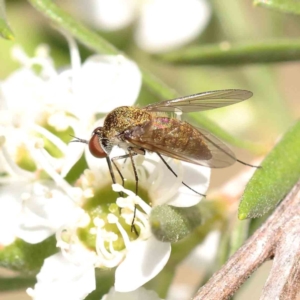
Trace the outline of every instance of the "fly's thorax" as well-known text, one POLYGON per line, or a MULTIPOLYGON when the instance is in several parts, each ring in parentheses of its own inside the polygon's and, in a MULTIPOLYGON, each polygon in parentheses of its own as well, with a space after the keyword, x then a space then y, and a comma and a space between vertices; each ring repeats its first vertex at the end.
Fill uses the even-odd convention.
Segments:
POLYGON ((107 138, 111 139, 115 137, 120 134, 124 133, 125 131, 129 131, 133 128, 140 126, 143 126, 151 121, 151 114, 144 110, 138 108, 126 106, 122 106, 117 108, 108 114, 104 122, 104 131, 107 138))

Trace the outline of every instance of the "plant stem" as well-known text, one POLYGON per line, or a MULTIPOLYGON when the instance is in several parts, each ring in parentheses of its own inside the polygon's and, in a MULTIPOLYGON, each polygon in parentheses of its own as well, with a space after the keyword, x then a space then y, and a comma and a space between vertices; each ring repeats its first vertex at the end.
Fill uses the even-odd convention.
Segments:
POLYGON ((299 261, 300 242, 299 238, 300 228, 299 224, 300 207, 299 203, 300 199, 300 181, 292 189, 270 217, 246 242, 228 261, 219 271, 215 273, 212 277, 197 293, 193 299, 196 300, 202 300, 217 299, 222 300, 229 299, 247 279, 263 262, 276 256, 276 266, 273 266, 271 275, 263 291, 262 299, 285 299, 294 300, 299 288, 299 261), (280 283, 275 293, 271 287, 271 281, 276 277, 276 284, 280 283), (296 242, 291 254, 289 247, 296 242), (289 246, 285 243, 289 239, 289 246), (285 244, 284 252, 282 245, 285 244), (290 234, 292 231, 292 240, 290 234))

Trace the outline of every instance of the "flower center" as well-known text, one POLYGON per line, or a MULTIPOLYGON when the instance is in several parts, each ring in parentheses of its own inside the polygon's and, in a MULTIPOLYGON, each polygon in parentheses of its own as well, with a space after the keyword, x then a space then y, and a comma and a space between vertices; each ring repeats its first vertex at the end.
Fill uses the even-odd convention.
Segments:
POLYGON ((114 251, 120 251, 126 248, 126 239, 133 241, 137 239, 138 237, 136 233, 132 228, 132 221, 138 234, 139 235, 144 234, 145 225, 147 214, 140 205, 139 201, 143 201, 148 207, 149 200, 149 196, 147 191, 139 185, 139 196, 137 197, 134 192, 130 195, 126 195, 126 191, 131 191, 135 190, 135 182, 126 181, 126 190, 117 192, 112 190, 111 185, 105 186, 98 190, 94 190, 94 195, 84 204, 83 208, 90 218, 90 221, 86 227, 80 228, 77 229, 77 234, 80 241, 93 251, 97 251, 97 244, 99 244, 99 236, 101 236, 103 240, 103 244, 106 251, 113 247, 114 251), (134 212, 136 206, 136 215, 134 219, 134 212), (124 234, 127 237, 124 239, 124 234))

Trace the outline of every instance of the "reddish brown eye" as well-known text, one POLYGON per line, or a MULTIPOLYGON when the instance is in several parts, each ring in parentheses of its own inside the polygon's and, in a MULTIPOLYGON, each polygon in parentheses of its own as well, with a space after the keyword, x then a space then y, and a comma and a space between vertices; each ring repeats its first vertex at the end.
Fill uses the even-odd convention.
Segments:
POLYGON ((103 149, 99 141, 99 136, 96 134, 94 134, 91 138, 88 144, 89 144, 89 149, 92 155, 98 158, 102 158, 107 157, 107 155, 105 151, 103 149))

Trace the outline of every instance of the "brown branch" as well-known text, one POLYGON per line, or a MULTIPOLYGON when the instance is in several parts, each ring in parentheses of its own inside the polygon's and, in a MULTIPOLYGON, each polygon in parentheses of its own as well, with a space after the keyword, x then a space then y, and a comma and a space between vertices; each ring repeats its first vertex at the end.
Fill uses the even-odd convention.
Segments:
POLYGON ((300 216, 298 216, 289 221, 283 228, 284 233, 281 238, 277 246, 271 271, 262 293, 261 300, 275 299, 288 300, 297 298, 297 292, 299 292, 300 280, 300 216))
POLYGON ((273 266, 272 271, 263 292, 262 299, 287 299, 291 300, 295 299, 299 285, 299 252, 300 246, 299 242, 300 192, 300 182, 298 182, 269 218, 245 243, 228 261, 219 271, 215 273, 212 277, 197 293, 193 299, 196 300, 218 300, 229 299, 246 280, 263 262, 276 256, 276 262, 273 266), (270 282, 277 276, 277 283, 282 280, 277 289, 276 295, 273 289, 275 283, 270 282), (284 277, 281 272, 289 271, 284 277), (290 243, 294 243, 292 251, 290 243), (281 298, 284 293, 286 298, 281 298), (291 232, 288 231, 294 228, 291 232))

